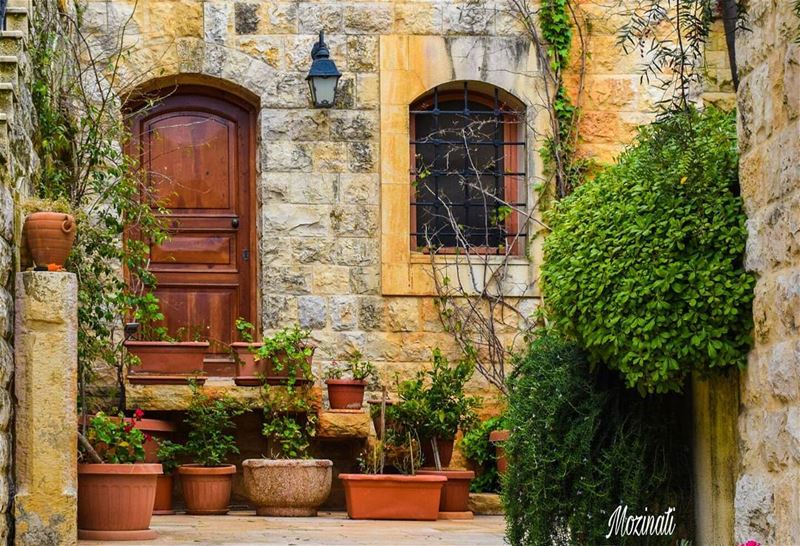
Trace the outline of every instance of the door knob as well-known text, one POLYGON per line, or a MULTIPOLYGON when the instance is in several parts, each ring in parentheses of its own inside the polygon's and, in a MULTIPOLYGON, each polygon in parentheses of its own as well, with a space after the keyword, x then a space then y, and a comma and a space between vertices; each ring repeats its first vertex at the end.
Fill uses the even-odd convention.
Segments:
POLYGON ((240 222, 238 217, 233 217, 235 218, 232 218, 231 224, 233 228, 238 228, 240 222))

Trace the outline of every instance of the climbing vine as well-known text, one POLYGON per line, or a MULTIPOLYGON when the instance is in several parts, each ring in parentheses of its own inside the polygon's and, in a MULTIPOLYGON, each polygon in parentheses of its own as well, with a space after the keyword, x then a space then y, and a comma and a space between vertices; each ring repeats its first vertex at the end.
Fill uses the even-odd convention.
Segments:
MULTIPOLYGON (((78 334, 79 378, 82 401, 86 403, 86 386, 94 374, 94 363, 104 362, 115 368, 121 393, 124 376, 122 324, 134 309, 152 307, 154 278, 147 270, 150 242, 163 242, 165 235, 157 215, 159 211, 154 198, 142 184, 137 165, 123 150, 130 136, 116 96, 123 84, 118 69, 125 52, 120 43, 99 57, 91 49, 80 27, 77 14, 62 10, 47 2, 35 9, 30 53, 32 69, 32 96, 35 113, 34 147, 42 166, 33 180, 34 196, 51 202, 66 203, 78 222, 77 237, 65 269, 76 274, 79 283, 78 334), (123 241, 123 235, 133 231, 140 235, 123 241)), ((124 400, 120 400, 120 409, 124 409, 124 400)))

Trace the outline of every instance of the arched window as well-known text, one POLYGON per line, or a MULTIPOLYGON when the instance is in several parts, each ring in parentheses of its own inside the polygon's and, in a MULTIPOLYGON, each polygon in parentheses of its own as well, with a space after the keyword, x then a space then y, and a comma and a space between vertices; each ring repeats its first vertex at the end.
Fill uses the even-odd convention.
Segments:
POLYGON ((412 200, 411 205, 411 250, 453 253, 466 251, 494 254, 522 253, 524 248, 525 227, 520 213, 526 209, 524 111, 519 101, 497 87, 475 82, 456 82, 437 87, 411 105, 410 114, 412 200))

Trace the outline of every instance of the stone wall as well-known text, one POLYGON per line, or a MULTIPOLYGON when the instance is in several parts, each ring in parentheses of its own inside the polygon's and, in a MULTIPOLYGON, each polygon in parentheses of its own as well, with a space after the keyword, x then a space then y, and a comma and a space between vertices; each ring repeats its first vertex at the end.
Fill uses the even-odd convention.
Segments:
POLYGON ((800 536, 800 339, 800 244, 797 234, 800 215, 800 45, 795 40, 800 22, 792 12, 792 2, 759 0, 749 3, 750 31, 739 35, 737 48, 742 78, 738 93, 741 186, 747 212, 749 236, 746 257, 746 266, 758 275, 754 302, 755 342, 741 386, 741 409, 739 418, 740 454, 741 459, 736 491, 736 539, 757 539, 764 545, 794 544, 800 536))
POLYGON ((37 168, 37 159, 31 146, 32 124, 32 111, 29 86, 30 68, 27 52, 29 36, 29 19, 34 5, 26 0, 9 0, 7 16, 7 30, 0 32, 0 544, 4 544, 13 534, 10 515, 14 490, 12 461, 13 457, 13 397, 14 355, 12 346, 14 318, 14 273, 19 267, 19 245, 21 230, 21 220, 18 206, 23 196, 29 194, 30 174, 37 168))
MULTIPOLYGON (((436 84, 462 79, 489 81, 517 95, 529 108, 528 169, 531 185, 541 174, 538 149, 542 138, 538 70, 531 47, 507 0, 467 1, 438 0, 370 2, 238 1, 149 1, 115 0, 87 2, 83 22, 98 51, 111 46, 128 20, 123 43, 130 48, 117 83, 121 92, 152 79, 166 80, 199 75, 239 87, 260 98, 257 162, 259 195, 260 323, 266 331, 297 321, 311 330, 319 347, 315 358, 321 367, 357 348, 378 365, 383 380, 409 375, 430 360, 430 348, 438 345, 452 356, 458 356, 449 336, 442 328, 426 287, 428 273, 424 260, 408 252, 408 182, 386 187, 394 173, 408 173, 408 103, 436 84), (310 65, 310 49, 323 29, 333 57, 343 74, 338 102, 332 111, 310 108, 305 76, 310 65), (399 92, 407 102, 394 104, 399 92)), ((626 56, 614 45, 616 28, 625 20, 598 0, 578 2, 591 23, 582 150, 604 162, 610 160, 632 136, 636 126, 652 119, 653 91, 638 78, 639 53, 626 56)), ((516 276, 535 309, 537 246, 532 246, 532 260, 518 259, 516 276)), ((503 335, 513 337, 514 324, 503 335)), ((474 388, 489 389, 480 380, 474 388)))

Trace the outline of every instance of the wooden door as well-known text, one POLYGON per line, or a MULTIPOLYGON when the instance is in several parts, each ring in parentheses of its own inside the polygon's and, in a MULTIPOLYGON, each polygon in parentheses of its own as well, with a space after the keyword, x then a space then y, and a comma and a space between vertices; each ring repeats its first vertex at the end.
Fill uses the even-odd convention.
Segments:
POLYGON ((147 185, 169 212, 166 219, 170 237, 164 244, 150 246, 150 267, 158 282, 155 294, 160 301, 170 335, 191 339, 201 336, 215 342, 227 343, 235 340, 235 321, 239 316, 253 322, 256 315, 254 285, 255 259, 253 246, 255 213, 254 190, 254 111, 237 98, 221 91, 187 87, 162 99, 156 106, 133 119, 133 149, 137 151, 147 185))

